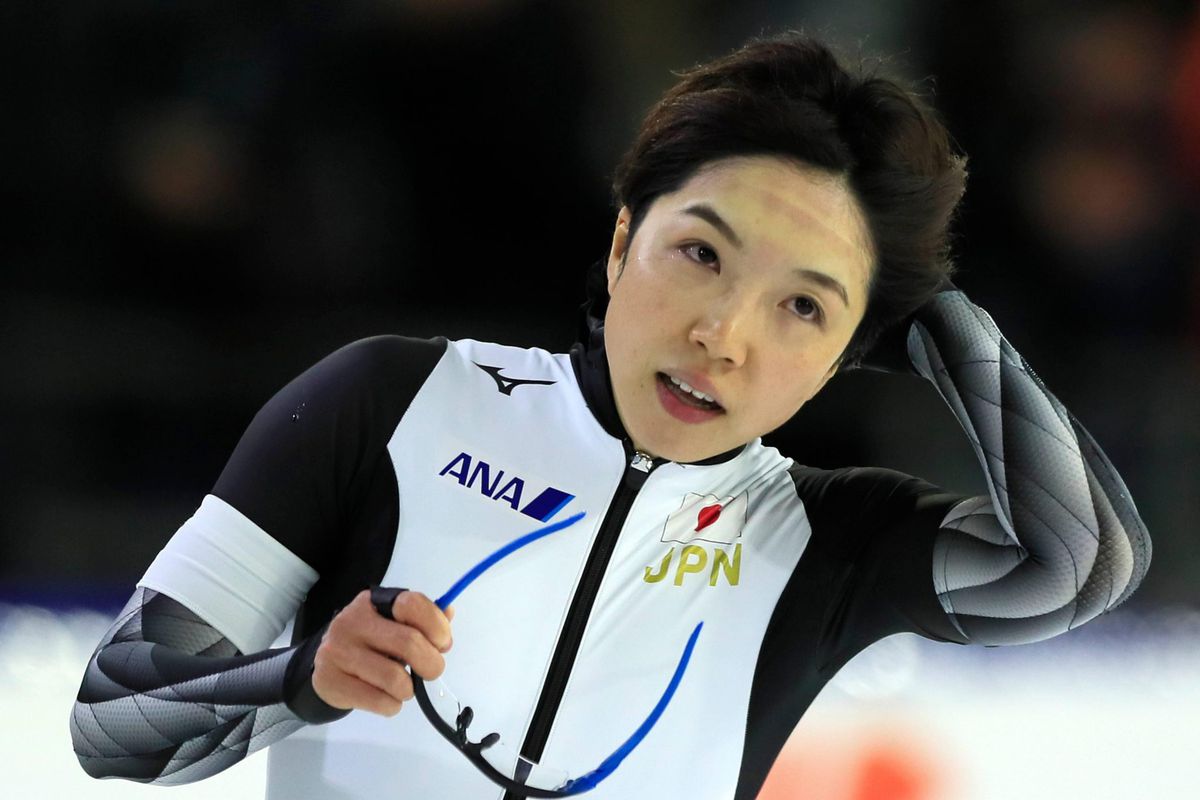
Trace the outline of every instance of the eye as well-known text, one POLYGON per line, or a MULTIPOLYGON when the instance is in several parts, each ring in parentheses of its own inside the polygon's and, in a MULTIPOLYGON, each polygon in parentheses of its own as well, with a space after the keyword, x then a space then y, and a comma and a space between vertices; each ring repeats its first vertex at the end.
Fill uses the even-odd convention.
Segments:
POLYGON ((822 320, 823 316, 821 309, 811 298, 804 296, 798 296, 792 302, 792 308, 795 314, 803 319, 818 322, 822 320))
POLYGON ((694 243, 681 246, 680 251, 690 259, 700 264, 711 266, 717 264, 719 259, 718 255, 715 249, 703 243, 694 243))

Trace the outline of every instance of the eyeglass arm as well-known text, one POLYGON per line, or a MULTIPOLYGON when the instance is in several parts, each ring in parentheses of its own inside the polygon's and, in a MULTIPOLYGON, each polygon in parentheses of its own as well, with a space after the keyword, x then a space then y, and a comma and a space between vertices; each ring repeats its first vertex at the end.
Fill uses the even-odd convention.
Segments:
POLYGON ((516 539, 487 556, 472 568, 445 593, 433 602, 443 611, 478 577, 497 562, 513 552, 537 540, 574 524, 584 517, 587 512, 580 512, 572 516, 538 529, 516 539))
POLYGON ((646 736, 661 716, 676 690, 686 669, 704 622, 699 622, 691 634, 675 671, 661 698, 647 717, 631 736, 595 769, 564 784, 560 789, 564 794, 578 794, 593 788, 612 773, 646 736))

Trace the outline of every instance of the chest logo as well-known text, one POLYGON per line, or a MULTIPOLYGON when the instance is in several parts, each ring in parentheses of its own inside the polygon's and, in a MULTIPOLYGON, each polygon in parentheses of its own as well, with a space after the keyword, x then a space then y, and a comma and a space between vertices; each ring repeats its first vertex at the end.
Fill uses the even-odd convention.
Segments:
POLYGON ((523 385, 554 385, 556 381, 548 380, 510 378, 500 374, 502 367, 484 365, 472 362, 495 380, 499 392, 510 397, 515 387, 523 385))
POLYGON ((744 492, 736 496, 719 497, 712 494, 701 494, 688 492, 678 509, 669 515, 663 526, 661 541, 687 544, 697 541, 703 541, 715 544, 732 544, 741 537, 745 522, 748 504, 748 493, 744 492))
POLYGON ((533 491, 525 479, 462 451, 440 470, 439 475, 454 479, 463 487, 477 489, 484 497, 509 506, 514 510, 543 522, 549 521, 576 496, 549 485, 527 501, 523 499, 533 491))
POLYGON ((711 494, 688 493, 677 510, 669 515, 663 526, 661 542, 682 544, 681 549, 672 545, 659 562, 645 567, 642 580, 647 583, 660 583, 672 573, 671 565, 675 563, 671 585, 682 586, 690 574, 705 574, 709 586, 716 587, 722 579, 732 587, 739 584, 742 546, 740 540, 745 523, 748 505, 748 492, 734 496, 719 497, 711 494))
POLYGON ((718 519, 723 507, 721 503, 717 503, 712 505, 701 508, 697 516, 697 524, 695 530, 698 532, 710 525, 718 519))

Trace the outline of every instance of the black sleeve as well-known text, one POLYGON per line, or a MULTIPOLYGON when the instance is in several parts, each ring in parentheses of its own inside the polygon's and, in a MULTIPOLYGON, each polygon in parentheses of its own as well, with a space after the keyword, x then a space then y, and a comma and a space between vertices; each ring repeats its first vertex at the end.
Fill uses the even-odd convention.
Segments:
MULTIPOLYGON (((122 777, 143 782, 185 783, 213 774, 309 723, 326 722, 346 714, 323 703, 310 686, 313 657, 339 597, 365 587, 362 579, 372 567, 348 561, 377 561, 382 548, 360 547, 363 538, 396 536, 395 476, 385 447, 405 410, 446 349, 447 341, 380 336, 354 342, 327 356, 286 385, 256 414, 212 491, 320 574, 303 606, 309 610, 315 594, 325 600, 303 625, 297 618, 294 647, 242 653, 215 624, 171 597, 167 587, 139 588, 101 642, 86 669, 71 719, 73 745, 84 770, 96 777, 122 777)), ((198 591, 220 593, 237 592, 226 574, 198 591)), ((218 564, 202 563, 203 574, 222 574, 218 564)), ((195 551, 178 562, 192 565, 195 551)), ((170 543, 159 557, 173 553, 170 543)), ((234 535, 218 529, 212 536, 234 535)))
POLYGON ((328 355, 277 392, 253 418, 211 492, 234 507, 319 572, 332 561, 336 563, 346 520, 358 509, 378 478, 394 480, 385 447, 408 405, 444 353, 448 343, 444 338, 426 340, 389 335, 360 339, 328 355))
POLYGON ((831 589, 821 640, 826 651, 822 659, 839 666, 870 643, 893 633, 912 632, 937 641, 965 642, 939 603, 932 575, 933 552, 940 524, 950 509, 966 499, 963 495, 947 492, 923 480, 896 471, 877 468, 855 468, 824 470, 795 466, 790 471, 808 514, 813 536, 805 557, 822 563, 831 589))
POLYGON ((297 639, 311 634, 364 587, 381 579, 399 525, 397 481, 387 445, 405 411, 449 346, 445 338, 426 340, 386 334, 356 341, 329 355, 281 389, 253 418, 211 493, 230 504, 311 566, 320 576, 300 611, 294 629, 297 639))

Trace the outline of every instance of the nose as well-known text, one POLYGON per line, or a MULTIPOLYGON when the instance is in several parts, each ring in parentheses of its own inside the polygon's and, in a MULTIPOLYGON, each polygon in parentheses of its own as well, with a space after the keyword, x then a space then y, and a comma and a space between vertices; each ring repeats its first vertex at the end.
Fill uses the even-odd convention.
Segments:
POLYGON ((705 307, 693 324, 689 334, 689 341, 702 347, 712 359, 724 361, 731 366, 741 366, 747 357, 749 329, 751 325, 751 313, 746 299, 731 291, 711 300, 705 307))

